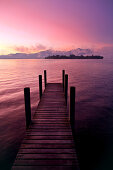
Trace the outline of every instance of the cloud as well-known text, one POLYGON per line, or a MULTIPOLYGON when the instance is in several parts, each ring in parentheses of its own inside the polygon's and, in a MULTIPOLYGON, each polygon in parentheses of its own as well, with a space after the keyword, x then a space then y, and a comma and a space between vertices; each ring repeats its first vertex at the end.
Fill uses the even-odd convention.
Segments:
POLYGON ((41 51, 46 50, 46 47, 44 45, 38 44, 39 45, 29 46, 31 47, 21 46, 16 46, 12 48, 17 52, 22 53, 35 53, 41 51))

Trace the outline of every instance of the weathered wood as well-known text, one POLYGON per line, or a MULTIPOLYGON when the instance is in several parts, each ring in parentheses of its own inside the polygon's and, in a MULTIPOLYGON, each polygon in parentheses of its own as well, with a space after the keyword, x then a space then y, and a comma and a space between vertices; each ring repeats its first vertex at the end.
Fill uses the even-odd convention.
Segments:
POLYGON ((64 92, 64 88, 65 76, 65 70, 62 70, 62 78, 63 90, 64 92))
POLYGON ((66 104, 67 106, 67 102, 68 92, 68 75, 66 73, 65 78, 65 96, 66 104))
POLYGON ((66 129, 60 129, 62 130, 58 129, 30 129, 29 132, 41 132, 39 131, 44 132, 55 132, 53 133, 58 132, 71 132, 71 129, 66 131, 66 129))
POLYGON ((66 165, 62 166, 57 166, 59 165, 53 166, 46 166, 48 165, 44 166, 38 166, 40 165, 36 166, 38 165, 30 166, 31 165, 27 166, 15 166, 14 165, 13 170, 17 169, 15 170, 48 170, 46 169, 53 170, 69 170, 73 169, 74 170, 74 167, 72 166, 67 165, 65 166, 66 165))
POLYGON ((29 126, 31 122, 31 111, 30 98, 30 89, 31 88, 28 87, 24 88, 24 96, 25 104, 25 108, 26 122, 26 129, 30 127, 29 126))
POLYGON ((56 135, 66 136, 65 135, 67 136, 68 135, 72 135, 72 132, 64 132, 60 131, 54 132, 29 132, 29 131, 25 133, 28 135, 38 135, 36 136, 40 135, 39 136, 45 135, 45 136, 49 135, 47 136, 54 135, 52 136, 56 135))
POLYGON ((56 140, 54 139, 62 140, 63 139, 64 140, 69 139, 73 139, 72 135, 63 136, 57 135, 49 135, 51 136, 48 135, 44 136, 46 135, 38 136, 28 135, 24 138, 25 140, 30 139, 34 139, 32 140, 39 139, 37 140, 42 139, 48 140, 46 139, 56 140))
POLYGON ((73 133, 74 133, 75 123, 75 87, 70 87, 70 121, 73 133))
POLYGON ((51 166, 53 165, 56 166, 60 165, 64 166, 62 165, 66 166, 67 165, 73 166, 71 165, 76 165, 76 161, 75 160, 77 159, 73 158, 75 159, 62 159, 64 160, 60 159, 55 159, 57 160, 53 159, 54 160, 51 159, 47 160, 49 159, 45 160, 47 159, 41 160, 42 159, 36 160, 35 159, 27 160, 28 159, 22 160, 20 159, 16 160, 14 165, 16 165, 17 167, 17 165, 21 166, 22 165, 27 166, 25 165, 30 166, 30 165, 33 166, 37 165, 48 166, 52 165, 51 166))
POLYGON ((47 74, 45 69, 44 72, 44 83, 46 89, 47 79, 47 74))
POLYGON ((46 84, 46 88, 42 96, 37 109, 34 116, 33 115, 32 123, 26 133, 21 145, 12 169, 17 170, 24 169, 28 169, 33 170, 31 169, 50 170, 55 170, 59 169, 64 170, 68 169, 71 170, 77 170, 79 169, 78 162, 76 154, 75 145, 73 138, 71 127, 66 106, 65 97, 63 90, 62 84, 58 83, 52 84, 54 83, 48 83, 50 84, 46 84))
POLYGON ((47 143, 46 142, 46 146, 44 143, 38 144, 23 144, 23 142, 20 148, 28 148, 28 149, 32 148, 36 148, 39 149, 37 148, 48 149, 53 149, 57 148, 55 149, 60 148, 68 148, 66 149, 71 148, 71 149, 74 148, 74 144, 68 144, 62 143, 64 144, 59 143, 55 144, 57 143, 51 143, 53 144, 47 143))
POLYGON ((39 75, 39 90, 40 100, 42 96, 42 75, 39 75))
POLYGON ((54 153, 58 154, 59 153, 63 153, 61 154, 65 153, 69 154, 70 153, 74 153, 76 156, 76 152, 72 149, 58 149, 60 148, 56 149, 42 149, 38 148, 40 149, 21 149, 20 148, 19 153, 23 154, 21 153, 27 153, 25 154, 30 153, 34 154, 33 153, 37 154, 35 153, 40 154, 38 153, 42 154, 45 153, 43 154, 47 153, 45 154, 49 153, 53 153, 54 155, 54 153))
POLYGON ((35 159, 39 160, 40 159, 47 159, 45 160, 49 159, 47 160, 52 159, 71 159, 76 158, 76 155, 72 153, 71 154, 65 153, 59 153, 61 154, 54 153, 50 154, 52 153, 42 153, 44 154, 36 153, 29 153, 25 154, 21 153, 18 153, 17 159, 24 159, 22 160, 27 159, 35 159))

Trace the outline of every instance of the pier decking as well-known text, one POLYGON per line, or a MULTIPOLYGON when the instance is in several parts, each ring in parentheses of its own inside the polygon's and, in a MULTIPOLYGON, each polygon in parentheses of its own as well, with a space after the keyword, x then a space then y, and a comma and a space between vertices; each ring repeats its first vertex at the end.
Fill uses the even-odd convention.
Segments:
POLYGON ((32 122, 29 128, 28 130, 27 128, 26 134, 19 149, 16 159, 13 165, 12 170, 66 170, 79 170, 78 160, 77 159, 74 141, 70 124, 69 117, 67 110, 65 98, 62 85, 61 83, 48 83, 39 103, 39 104, 32 120, 32 122))

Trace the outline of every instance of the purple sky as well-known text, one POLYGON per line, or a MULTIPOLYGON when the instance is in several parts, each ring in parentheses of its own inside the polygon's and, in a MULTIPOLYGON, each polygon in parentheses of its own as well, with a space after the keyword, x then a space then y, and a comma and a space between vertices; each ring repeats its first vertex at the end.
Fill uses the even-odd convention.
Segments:
POLYGON ((31 0, 0 0, 0 54, 14 52, 33 52, 43 50, 47 48, 62 49, 82 48, 98 48, 106 46, 113 46, 113 0, 31 0))

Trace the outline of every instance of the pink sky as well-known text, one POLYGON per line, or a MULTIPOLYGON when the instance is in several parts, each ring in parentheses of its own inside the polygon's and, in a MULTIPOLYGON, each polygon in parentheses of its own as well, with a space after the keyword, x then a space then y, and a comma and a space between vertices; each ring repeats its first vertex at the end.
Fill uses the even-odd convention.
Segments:
POLYGON ((79 48, 77 47, 84 48, 92 48, 106 46, 112 46, 113 44, 113 0, 75 0, 31 0, 0 0, 0 54, 3 54, 19 52, 35 52, 46 49, 50 48, 57 49, 65 49, 79 48))

